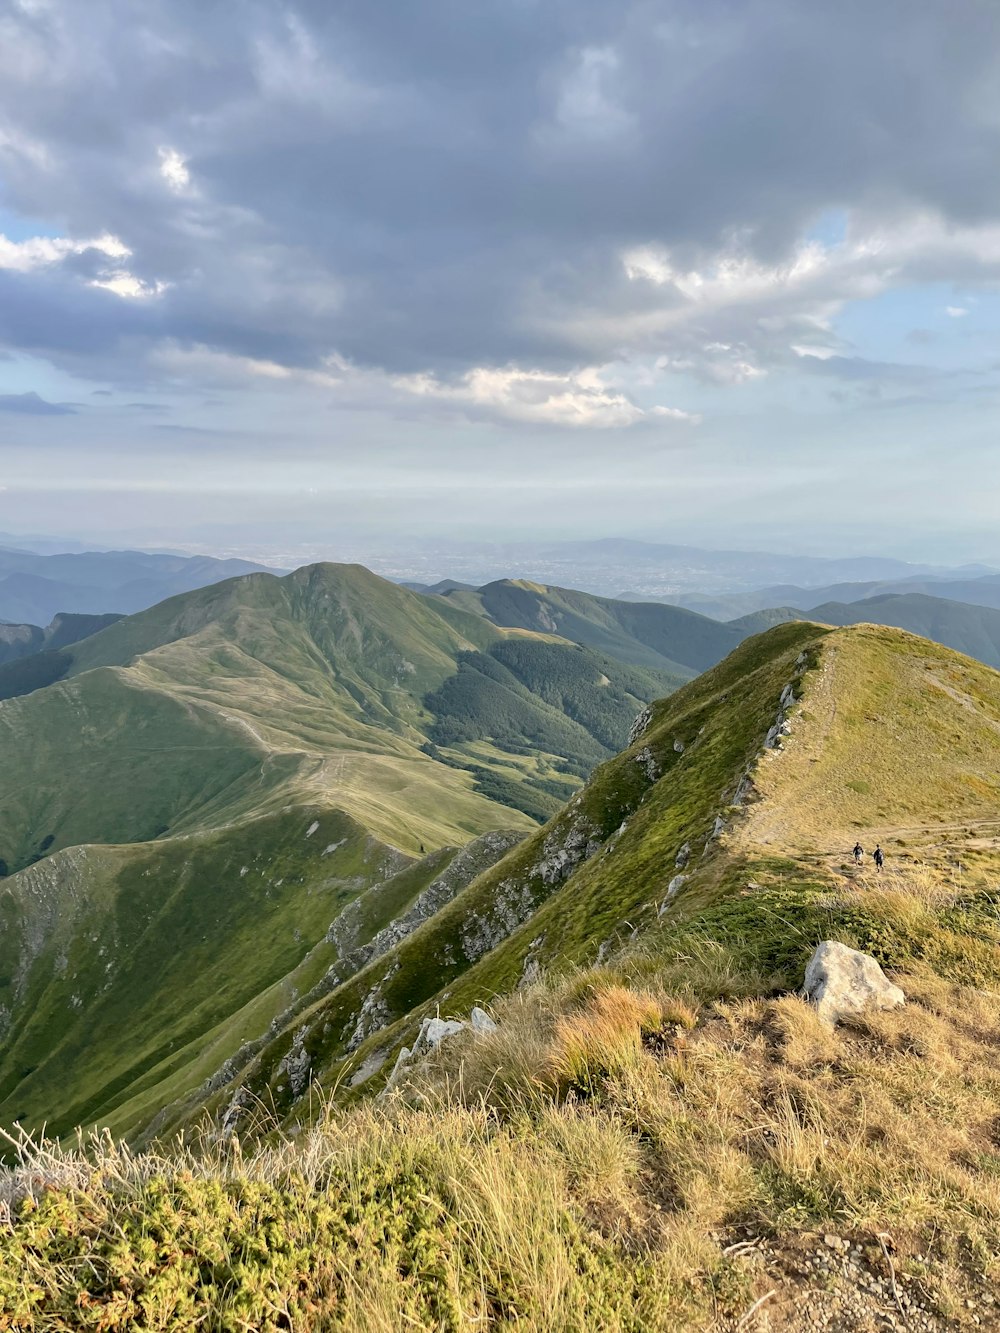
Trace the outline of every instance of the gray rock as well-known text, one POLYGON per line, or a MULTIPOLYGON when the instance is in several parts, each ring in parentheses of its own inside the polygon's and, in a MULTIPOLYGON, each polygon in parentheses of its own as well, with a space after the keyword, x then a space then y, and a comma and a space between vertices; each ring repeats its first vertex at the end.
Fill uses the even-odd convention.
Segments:
POLYGON ((684 743, 679 739, 675 739, 673 743, 673 750, 678 753, 683 753, 685 749, 684 743))
POLYGON ((888 980, 877 961, 869 955, 852 949, 838 941, 826 940, 817 947, 805 970, 804 994, 814 1005, 821 1018, 832 1025, 870 1009, 893 1009, 906 1003, 903 991, 888 980))
POLYGON ((683 874, 673 876, 668 885, 666 897, 659 907, 658 916, 663 914, 689 877, 683 874))
POLYGON ((427 1017, 422 1021, 420 1029, 411 1054, 416 1057, 436 1048, 443 1040, 464 1030, 466 1025, 461 1020, 449 1020, 436 1017, 427 1017))
POLYGON ((637 716, 633 722, 628 735, 626 746, 629 747, 639 739, 648 727, 652 719, 652 709, 646 706, 637 716))
POLYGON ((479 1006, 474 1006, 471 1011, 470 1022, 472 1030, 476 1035, 482 1035, 497 1031, 498 1025, 494 1019, 479 1006))
POLYGON ((675 858, 675 867, 678 869, 684 869, 687 865, 689 861, 691 853, 690 842, 685 842, 678 852, 675 858))
POLYGON ((650 782, 658 781, 662 771, 658 762, 648 744, 634 757, 634 761, 642 768, 650 782))

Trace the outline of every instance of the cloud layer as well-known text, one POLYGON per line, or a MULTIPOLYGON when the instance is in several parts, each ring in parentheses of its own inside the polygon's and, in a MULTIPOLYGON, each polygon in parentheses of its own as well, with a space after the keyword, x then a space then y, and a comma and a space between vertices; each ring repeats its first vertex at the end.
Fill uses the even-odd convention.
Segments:
POLYGON ((382 377, 395 396, 542 423, 609 426, 650 419, 687 425, 697 415, 670 401, 671 371, 738 386, 827 343, 828 322, 842 303, 914 281, 993 282, 1000 273, 1000 64, 996 26, 986 6, 964 0, 949 9, 903 0, 808 7, 785 0, 595 3, 492 0, 472 6, 388 0, 374 7, 245 2, 239 12, 177 0, 144 5, 141 22, 124 0, 18 0, 0 18, 0 178, 7 207, 58 232, 0 243, 0 341, 103 379, 143 379, 156 352, 171 345, 308 375, 331 364, 382 377), (847 229, 834 243, 808 237, 835 210, 847 229), (634 396, 636 366, 657 391, 634 396))

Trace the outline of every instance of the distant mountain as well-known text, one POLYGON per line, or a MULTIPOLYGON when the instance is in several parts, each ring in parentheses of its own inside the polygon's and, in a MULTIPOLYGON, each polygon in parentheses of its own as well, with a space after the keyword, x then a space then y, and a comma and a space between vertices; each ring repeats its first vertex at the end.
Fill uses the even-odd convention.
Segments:
POLYGON ((739 631, 745 635, 751 635, 760 633, 779 624, 811 618, 795 607, 773 607, 750 613, 727 622, 730 627, 739 631))
POLYGON ((914 593, 873 597, 847 604, 831 602, 814 607, 800 617, 804 619, 839 626, 868 623, 897 627, 944 645, 994 667, 1000 667, 1000 612, 992 609, 914 593))
POLYGON ((134 613, 180 592, 189 591, 239 575, 263 571, 265 567, 245 561, 127 551, 117 552, 77 552, 50 554, 0 547, 0 620, 33 624, 48 624, 60 611, 87 614, 134 613))
MULTIPOLYGON (((373 567, 429 587, 442 577, 477 586, 499 579, 528 580, 548 586, 572 587, 621 600, 678 600, 689 595, 716 597, 782 584, 822 587, 844 581, 900 580, 912 577, 970 577, 979 573, 998 573, 986 566, 964 567, 961 571, 874 556, 830 558, 737 550, 711 550, 690 546, 617 539, 595 541, 488 543, 465 542, 423 543, 371 560, 373 567)), ((732 607, 719 618, 728 618, 761 608, 759 604, 732 607)))
POLYGON ((715 664, 738 644, 742 636, 738 629, 720 625, 706 617, 661 603, 634 603, 618 601, 578 591, 515 580, 500 580, 473 591, 458 590, 446 593, 443 600, 486 617, 495 625, 562 637, 629 664, 665 671, 682 681, 715 664))
POLYGON ((756 611, 777 606, 811 607, 826 602, 850 603, 867 598, 893 594, 921 594, 1000 609, 1000 575, 992 573, 972 578, 923 577, 883 581, 843 582, 813 588, 790 584, 780 584, 743 593, 715 596, 700 594, 681 595, 668 599, 672 603, 727 622, 756 611))
POLYGON ((121 618, 118 614, 100 615, 84 615, 69 613, 59 613, 45 629, 31 624, 15 624, 0 622, 0 666, 44 651, 66 647, 104 629, 121 618))

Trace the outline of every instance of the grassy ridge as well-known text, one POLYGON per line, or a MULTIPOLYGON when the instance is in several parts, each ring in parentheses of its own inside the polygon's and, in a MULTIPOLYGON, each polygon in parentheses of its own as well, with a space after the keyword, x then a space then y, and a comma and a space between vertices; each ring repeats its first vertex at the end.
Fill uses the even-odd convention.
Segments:
POLYGON ((383 1078, 394 1050, 412 1035, 415 1018, 439 1006, 459 1013, 517 986, 527 966, 566 967, 645 937, 669 957, 688 958, 712 941, 741 961, 746 987, 795 987, 814 945, 834 928, 877 953, 880 928, 875 914, 833 907, 840 881, 837 866, 859 832, 855 810, 895 857, 926 861, 935 826, 952 818, 989 818, 996 804, 995 765, 1000 678, 979 664, 893 630, 828 631, 794 622, 744 643, 726 662, 655 706, 648 729, 620 758, 602 766, 564 812, 482 876, 387 958, 378 960, 303 1014, 262 1053, 248 1075, 250 1088, 283 1116, 300 1113, 279 1068, 293 1042, 308 1053, 315 1077, 334 1077, 346 1055, 350 1069, 381 1053, 383 1078), (878 696, 894 718, 893 754, 912 757, 909 786, 892 766, 878 768, 876 751, 857 746, 856 727, 878 696), (762 751, 764 739, 778 716, 780 695, 793 683, 797 699, 783 751, 762 751), (380 1021, 366 1040, 347 1052, 360 1013, 377 1002, 380 1021), (903 819, 931 829, 907 837, 884 822, 903 819), (553 870, 561 851, 583 851, 561 874, 553 870), (863 798, 856 788, 858 771, 867 771, 872 788, 863 798), (951 752, 937 750, 946 734, 956 738, 951 752), (821 710, 839 699, 833 724, 821 710), (779 778, 782 794, 761 800, 779 778))
POLYGON ((690 611, 660 603, 628 603, 576 591, 515 580, 499 580, 473 592, 462 590, 448 593, 440 599, 481 614, 496 625, 555 634, 627 664, 663 670, 683 679, 714 665, 737 645, 743 635, 737 630, 690 611))
MULTIPOLYGON (((207 1148, 134 1156, 103 1140, 84 1153, 30 1145, 0 1188, 10 1220, 0 1232, 0 1304, 28 1326, 128 1328, 168 1329, 204 1316, 221 1328, 395 1330, 405 1327, 730 1333, 766 1319, 776 1333, 826 1327, 992 1328, 1000 1292, 996 1041, 1000 1023, 998 779, 1000 676, 977 663, 898 631, 787 624, 743 644, 729 660, 654 707, 646 727, 622 755, 604 765, 558 817, 458 891, 418 929, 328 993, 315 996, 209 1102, 227 1127, 207 1148), (795 992, 814 943, 831 936, 875 954, 908 996, 906 1007, 829 1029, 795 992), (383 1082, 395 1050, 427 1011, 459 1014, 492 997, 499 1028, 487 1037, 464 1033, 412 1068, 382 1104, 325 1105, 314 1083, 290 1087, 293 1068, 324 1080, 369 1071, 347 1101, 383 1082), (884 874, 852 865, 848 847, 877 835, 890 856, 884 874), (242 1090, 248 1128, 265 1109, 266 1142, 230 1138, 242 1090), (549 975, 526 982, 524 963, 543 965, 549 975)), ((425 872, 411 866, 391 879, 366 931, 414 902, 425 872)), ((197 1108, 190 1101, 159 1122, 166 1132, 197 1108)))

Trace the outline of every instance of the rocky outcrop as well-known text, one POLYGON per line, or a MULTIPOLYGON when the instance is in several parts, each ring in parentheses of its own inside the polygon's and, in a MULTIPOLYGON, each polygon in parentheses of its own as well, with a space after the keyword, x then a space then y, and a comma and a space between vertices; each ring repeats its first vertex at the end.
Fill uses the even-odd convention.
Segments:
POLYGON ((632 724, 627 739, 626 748, 630 747, 640 739, 652 721, 652 711, 651 707, 646 707, 637 715, 632 724))
POLYGON ((639 753, 634 756, 634 760, 643 770, 651 783, 656 782, 663 772, 660 765, 649 746, 645 746, 639 753))
POLYGON ((871 956, 833 940, 825 940, 817 947, 806 968, 803 994, 814 1006, 823 1021, 833 1025, 872 1009, 889 1010, 905 1004, 905 992, 888 980, 878 962, 871 956))
POLYGON ((577 815, 568 826, 556 828, 543 840, 543 857, 530 868, 529 874, 539 877, 545 885, 554 886, 566 879, 579 864, 594 855, 603 846, 599 828, 585 816, 577 815))
POLYGON ((365 942, 360 939, 364 919, 372 910, 371 897, 377 890, 351 903, 330 926, 326 939, 337 947, 343 956, 332 966, 323 988, 328 990, 340 984, 375 959, 389 952, 421 924, 433 916, 448 903, 479 874, 493 865, 525 837, 520 831, 494 831, 481 836, 458 851, 441 873, 422 891, 406 911, 365 942))
POLYGON ((443 1042, 460 1033, 468 1031, 478 1037, 487 1035, 498 1030, 498 1024, 480 1006, 473 1006, 468 1023, 457 1019, 443 1019, 438 1016, 423 1018, 412 1048, 402 1047, 381 1095, 384 1096, 394 1088, 406 1074, 412 1071, 416 1063, 429 1054, 443 1042))

